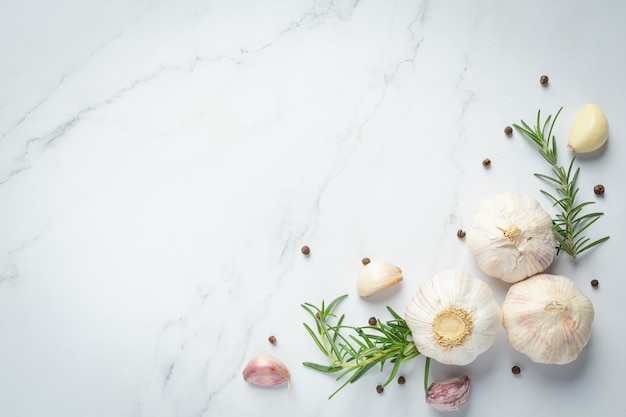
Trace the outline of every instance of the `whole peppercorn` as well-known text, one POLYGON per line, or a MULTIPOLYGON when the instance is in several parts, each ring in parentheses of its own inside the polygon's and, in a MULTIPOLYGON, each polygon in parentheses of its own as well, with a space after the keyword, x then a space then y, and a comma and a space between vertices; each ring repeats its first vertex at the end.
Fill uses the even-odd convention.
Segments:
POLYGON ((310 248, 307 246, 303 246, 301 249, 302 254, 307 255, 311 254, 310 253, 310 248))
POLYGON ((482 165, 485 167, 490 167, 491 163, 491 160, 489 158, 485 158, 482 162, 482 165))
POLYGON ((521 373, 521 368, 519 366, 515 365, 516 366, 513 366, 511 370, 513 374, 518 375, 521 373))
POLYGON ((378 385, 376 388, 376 390, 378 393, 382 393, 384 391, 384 387, 382 385, 378 385))
POLYGON ((605 187, 603 185, 599 184, 594 186, 594 193, 597 195, 603 195, 605 191, 605 187))
POLYGON ((547 75, 542 75, 540 78, 540 84, 543 85, 547 85, 549 81, 549 79, 547 75))
POLYGON ((513 132, 513 128, 511 126, 507 126, 504 128, 504 132, 507 136, 511 136, 513 132))
POLYGON ((275 344, 277 340, 275 336, 274 335, 270 335, 268 339, 269 343, 274 344, 275 344))
POLYGON ((465 238, 466 234, 466 232, 464 230, 460 229, 457 232, 457 237, 461 239, 465 238))
POLYGON ((371 262, 369 258, 366 257, 362 259, 362 264, 365 265, 369 264, 371 262))
POLYGON ((374 326, 377 324, 377 319, 374 317, 370 317, 368 321, 369 325, 374 326))
POLYGON ((592 287, 596 288, 597 286, 598 288, 599 283, 597 279, 593 279, 591 282, 592 287))
POLYGON ((397 381, 398 383, 398 384, 402 385, 405 384, 406 380, 404 376, 400 376, 397 381))

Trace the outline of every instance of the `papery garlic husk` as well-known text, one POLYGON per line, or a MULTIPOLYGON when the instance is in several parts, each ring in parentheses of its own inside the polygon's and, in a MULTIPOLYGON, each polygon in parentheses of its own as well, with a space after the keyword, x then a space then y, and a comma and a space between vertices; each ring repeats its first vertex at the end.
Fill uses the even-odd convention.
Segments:
POLYGON ((473 217, 471 226, 467 232, 467 246, 481 269, 486 274, 510 283, 517 282, 543 271, 552 263, 556 254, 557 241, 552 230, 552 219, 534 198, 514 193, 504 193, 484 200, 479 204, 473 217))
POLYGON ((506 330, 509 343, 518 351, 528 356, 533 362, 552 364, 567 364, 575 360, 590 339, 592 323, 594 318, 594 309, 590 300, 571 279, 561 275, 540 274, 511 286, 502 305, 503 315, 503 324, 506 330))
POLYGON ((372 261, 364 266, 357 276, 357 292, 359 296, 368 297, 403 280, 402 271, 399 267, 386 262, 376 261, 372 261))
POLYGON ((472 362, 476 357, 490 348, 495 340, 496 334, 502 323, 501 310, 491 289, 482 281, 461 270, 448 270, 432 277, 420 287, 405 309, 405 319, 411 331, 414 344, 423 355, 445 364, 466 365, 472 362))
POLYGON ((568 148, 576 153, 586 153, 595 151, 604 145, 608 138, 609 132, 608 120, 606 116, 599 106, 593 103, 589 103, 580 110, 576 115, 573 121, 568 143, 568 148))
POLYGON ((426 396, 426 402, 440 412, 452 412, 461 409, 468 401, 470 392, 471 380, 466 374, 464 376, 452 378, 431 384, 428 388, 426 396))
POLYGON ((288 388, 291 391, 290 374, 285 364, 275 357, 268 355, 257 355, 249 361, 243 372, 243 377, 245 381, 255 385, 270 387, 281 385, 287 382, 288 388))

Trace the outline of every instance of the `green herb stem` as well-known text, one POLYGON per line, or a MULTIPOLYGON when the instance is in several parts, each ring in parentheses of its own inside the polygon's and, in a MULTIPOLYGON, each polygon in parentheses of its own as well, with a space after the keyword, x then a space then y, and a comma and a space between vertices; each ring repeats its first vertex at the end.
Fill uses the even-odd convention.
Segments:
POLYGON ((315 321, 313 326, 303 323, 305 328, 317 346, 329 361, 328 365, 304 361, 303 365, 324 373, 338 373, 337 381, 345 379, 343 383, 329 398, 331 398, 347 385, 354 382, 377 364, 382 372, 386 362, 393 364, 389 377, 381 386, 386 387, 398 374, 401 364, 420 355, 419 351, 412 341, 410 331, 404 319, 390 307, 386 307, 393 318, 385 322, 377 321, 376 325, 358 327, 343 325, 344 315, 336 316, 333 309, 348 296, 342 295, 331 302, 326 306, 323 300, 319 308, 309 302, 301 305, 315 321))
POLYGON ((575 259, 583 252, 609 239, 609 235, 593 241, 582 234, 605 213, 599 212, 583 214, 583 209, 595 202, 576 203, 579 189, 576 184, 580 168, 574 169, 575 156, 573 156, 567 168, 558 165, 556 141, 552 133, 555 123, 562 110, 562 106, 553 119, 550 114, 542 124, 541 119, 541 111, 538 111, 536 125, 532 127, 522 120, 521 125, 513 124, 515 128, 537 145, 540 154, 552 167, 552 175, 534 173, 535 176, 552 184, 556 187, 556 196, 544 190, 539 190, 553 202, 553 207, 559 207, 560 211, 553 219, 553 231, 558 242, 557 254, 562 250, 575 259))

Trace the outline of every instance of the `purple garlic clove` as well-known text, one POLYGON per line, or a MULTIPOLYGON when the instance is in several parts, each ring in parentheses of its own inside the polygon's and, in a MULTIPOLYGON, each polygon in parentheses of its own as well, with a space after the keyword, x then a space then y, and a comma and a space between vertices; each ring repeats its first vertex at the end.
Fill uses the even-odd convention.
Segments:
POLYGON ((286 366, 281 361, 274 357, 267 355, 258 355, 250 360, 243 372, 243 377, 245 381, 255 385, 266 386, 268 387, 280 385, 286 382, 288 385, 288 389, 291 390, 290 381, 290 374, 286 366))
POLYGON ((431 384, 427 390, 426 401, 429 404, 435 409, 442 412, 449 412, 456 411, 463 407, 467 402, 469 398, 471 379, 466 375, 452 378, 431 384))

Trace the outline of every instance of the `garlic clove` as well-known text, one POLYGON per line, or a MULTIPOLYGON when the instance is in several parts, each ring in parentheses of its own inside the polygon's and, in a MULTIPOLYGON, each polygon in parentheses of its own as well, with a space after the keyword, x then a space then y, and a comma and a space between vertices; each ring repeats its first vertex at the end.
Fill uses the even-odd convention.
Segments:
POLYGON ((482 281, 461 270, 448 270, 434 276, 423 284, 408 304, 405 310, 406 322, 411 331, 413 342, 422 354, 444 364, 467 365, 492 346, 502 322, 502 315, 500 307, 491 289, 482 281))
POLYGON ((544 271, 553 261, 556 254, 557 241, 552 230, 552 218, 534 198, 514 193, 505 193, 483 200, 477 207, 467 234, 467 247, 483 272, 488 275, 510 283, 518 282, 528 277, 544 271))
POLYGON ((274 357, 269 355, 258 355, 251 359, 243 371, 243 377, 245 381, 255 385, 271 387, 287 383, 289 391, 291 391, 290 374, 286 366, 281 361, 274 357))
POLYGON ((503 321, 509 343, 518 351, 526 355, 535 362, 553 364, 566 364, 575 360, 590 339, 592 322, 594 318, 594 309, 590 300, 571 279, 561 275, 540 274, 511 286, 502 305, 503 321))
POLYGON ((443 412, 452 412, 461 409, 468 401, 470 392, 471 380, 466 374, 465 376, 451 378, 443 381, 434 383, 429 386, 426 397, 426 402, 438 411, 443 412))
POLYGON ((575 117, 572 126, 568 142, 568 148, 576 153, 586 153, 594 151, 602 147, 608 138, 609 130, 608 121, 606 116, 599 106, 593 103, 589 103, 580 110, 575 117))
POLYGON ((359 296, 368 297, 378 292, 403 280, 402 274, 402 270, 398 267, 386 262, 376 261, 372 261, 362 267, 357 278, 357 292, 359 296))

